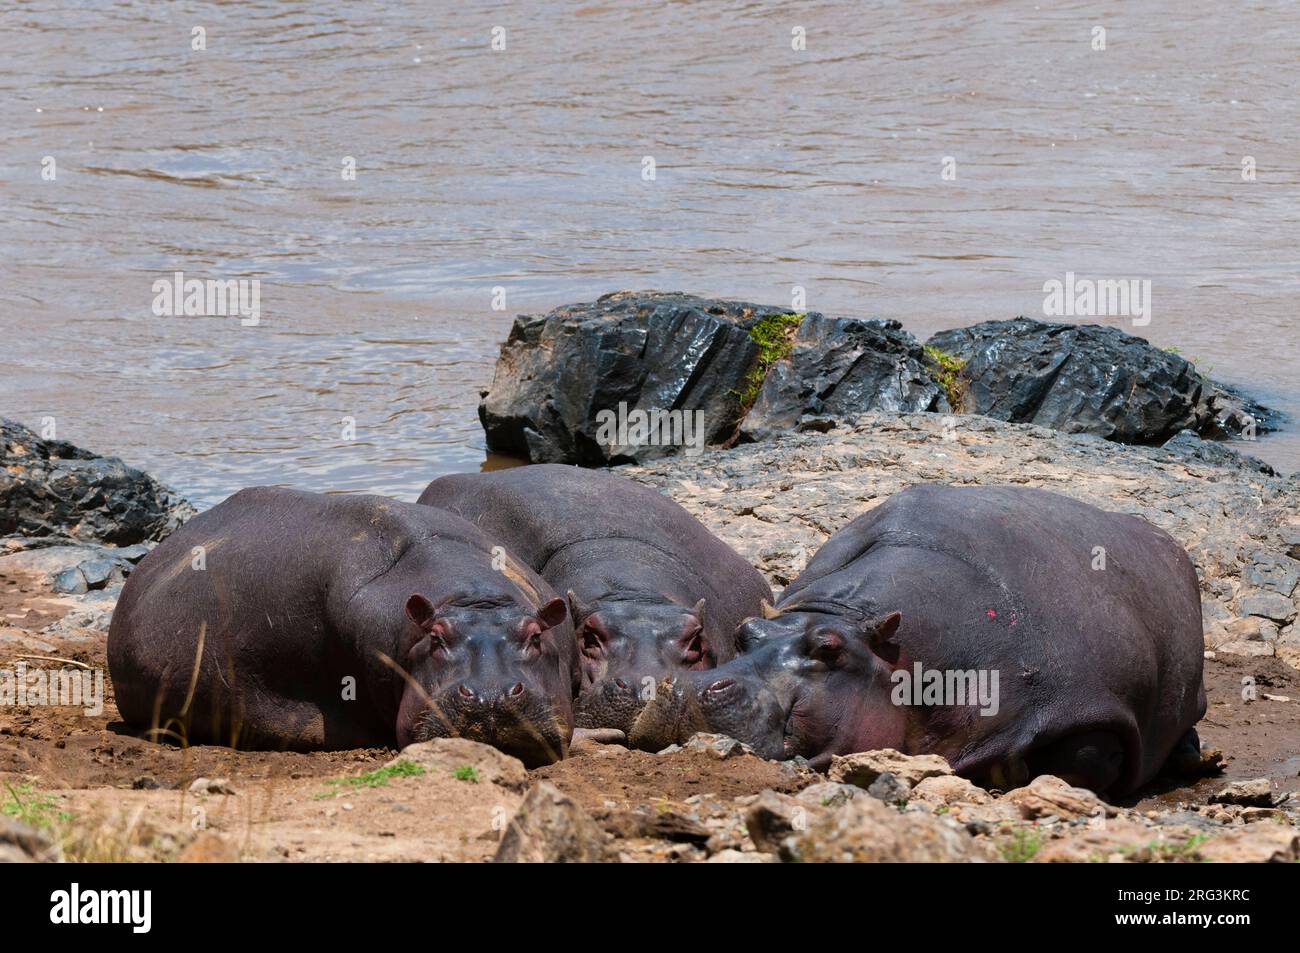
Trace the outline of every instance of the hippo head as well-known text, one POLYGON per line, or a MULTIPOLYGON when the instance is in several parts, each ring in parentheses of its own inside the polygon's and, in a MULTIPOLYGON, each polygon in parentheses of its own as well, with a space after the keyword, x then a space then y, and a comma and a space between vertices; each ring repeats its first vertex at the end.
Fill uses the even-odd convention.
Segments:
POLYGON ((568 595, 580 652, 580 686, 575 708, 576 725, 585 728, 613 728, 627 732, 658 680, 676 671, 711 668, 717 661, 704 630, 704 600, 688 607, 665 597, 604 597, 585 604, 571 590, 568 595))
POLYGON ((409 622, 398 660, 407 677, 396 724, 399 746, 440 737, 459 736, 490 744, 524 762, 530 768, 563 758, 571 732, 572 673, 557 644, 556 628, 566 621, 567 610, 563 599, 555 598, 536 609, 509 598, 451 597, 434 604, 422 594, 414 594, 405 604, 409 622))
POLYGON ((747 620, 736 632, 742 655, 711 671, 683 673, 661 683, 652 700, 645 705, 628 737, 631 745, 653 751, 683 741, 699 730, 725 734, 751 745, 759 756, 770 759, 807 758, 818 768, 827 765, 832 754, 886 747, 898 743, 903 724, 901 712, 890 703, 889 679, 900 656, 894 637, 902 617, 898 611, 855 618, 823 611, 784 611, 776 618, 747 620))

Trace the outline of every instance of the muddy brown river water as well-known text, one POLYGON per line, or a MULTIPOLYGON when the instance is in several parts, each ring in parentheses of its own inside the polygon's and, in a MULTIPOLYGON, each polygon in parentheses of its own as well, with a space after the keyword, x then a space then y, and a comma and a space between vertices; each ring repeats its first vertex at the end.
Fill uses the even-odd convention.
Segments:
MULTIPOLYGON (((1292 3, 1137 0, 1128 3, 910 2, 770 4, 738 2, 404 4, 359 0, 336 9, 302 3, 34 2, 4 4, 0 26, 0 413, 139 464, 205 506, 256 482, 413 496, 435 474, 478 468, 485 455, 475 407, 512 316, 627 288, 658 288, 784 304, 799 285, 811 310, 898 318, 916 335, 979 320, 1043 314, 1043 283, 1066 275, 1151 281, 1151 321, 1134 329, 1299 419, 1300 9, 1292 3), (155 315, 153 283, 179 270, 188 277, 260 280, 260 323, 244 327, 237 317, 155 315)), ((1289 431, 1246 448, 1286 471, 1300 470, 1300 434, 1289 431)))

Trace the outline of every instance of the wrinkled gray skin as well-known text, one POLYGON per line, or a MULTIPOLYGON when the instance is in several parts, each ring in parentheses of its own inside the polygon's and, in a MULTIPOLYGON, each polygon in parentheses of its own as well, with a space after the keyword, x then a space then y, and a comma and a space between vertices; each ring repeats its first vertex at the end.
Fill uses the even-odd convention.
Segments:
POLYGON ((114 613, 108 641, 108 660, 119 710, 126 723, 164 740, 258 748, 305 750, 398 745, 454 734, 493 745, 533 766, 562 758, 572 735, 571 694, 577 650, 564 601, 521 564, 503 573, 492 568, 492 543, 463 519, 440 510, 371 496, 330 496, 263 487, 244 490, 187 523, 146 556, 128 580, 114 613))
POLYGON ((559 465, 536 465, 486 473, 452 475, 433 481, 418 500, 460 514, 510 550, 558 591, 568 593, 581 656, 575 713, 578 727, 628 731, 656 681, 672 672, 707 668, 735 657, 734 632, 742 620, 759 612, 772 595, 764 578, 675 502, 653 489, 606 472, 559 465))
POLYGON ((1171 755, 1195 755, 1195 724, 1205 712, 1201 615, 1196 573, 1184 550, 1167 535, 1142 519, 1100 510, 1060 495, 1022 487, 949 487, 923 484, 895 495, 833 536, 782 596, 777 618, 748 620, 739 631, 743 655, 711 672, 680 674, 646 707, 631 733, 631 743, 652 751, 706 729, 745 740, 768 758, 803 756, 824 767, 835 754, 891 747, 907 753, 937 753, 948 759, 958 773, 995 787, 1007 788, 1046 772, 1112 795, 1130 792, 1153 777, 1171 755), (917 662, 926 670, 998 673, 998 711, 985 716, 977 704, 917 705, 894 695, 917 662), (1105 547, 1105 569, 1094 569, 1094 547, 1105 547))

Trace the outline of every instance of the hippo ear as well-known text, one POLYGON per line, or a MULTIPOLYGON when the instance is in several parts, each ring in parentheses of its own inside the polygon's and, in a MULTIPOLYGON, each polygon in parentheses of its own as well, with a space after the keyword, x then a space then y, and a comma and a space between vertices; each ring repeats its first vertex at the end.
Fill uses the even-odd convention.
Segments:
POLYGON ((569 589, 566 594, 571 616, 574 622, 575 626, 591 614, 592 609, 578 598, 573 590, 569 589))
POLYGON ((901 647, 895 637, 902 619, 901 612, 894 611, 881 618, 867 620, 863 626, 868 645, 873 653, 891 666, 897 666, 901 652, 901 647))
POLYGON ((544 604, 538 611, 538 617, 544 625, 545 629, 550 629, 564 622, 567 615, 567 607, 564 599, 557 597, 544 604))
POLYGON ((406 612, 409 618, 420 628, 426 631, 431 628, 435 618, 436 612, 434 605, 427 598, 420 594, 412 594, 406 604, 406 612))

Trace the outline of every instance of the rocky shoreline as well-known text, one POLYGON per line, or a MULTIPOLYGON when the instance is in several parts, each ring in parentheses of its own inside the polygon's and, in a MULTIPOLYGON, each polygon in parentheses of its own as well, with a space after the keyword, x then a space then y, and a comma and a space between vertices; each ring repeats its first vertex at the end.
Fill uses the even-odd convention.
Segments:
MULTIPOLYGON (((985 791, 953 775, 941 758, 872 751, 836 759, 828 776, 796 763, 763 761, 729 738, 702 735, 658 755, 579 740, 566 760, 532 771, 492 748, 455 738, 389 751, 292 753, 169 748, 119 733, 111 695, 99 716, 38 705, 0 707, 0 775, 16 787, 0 821, 0 856, 15 859, 260 860, 592 860, 750 862, 794 861, 1147 862, 1300 860, 1300 781, 1294 767, 1300 724, 1300 476, 1282 477, 1251 458, 1185 430, 1155 447, 951 411, 845 413, 800 420, 794 431, 689 456, 649 460, 618 471, 672 496, 782 588, 832 533, 889 495, 915 483, 1017 483, 1055 490, 1099 506, 1145 517, 1186 547, 1200 575, 1210 708, 1203 725, 1205 778, 1162 780, 1131 802, 1115 805, 1047 776, 1013 792, 985 791), (177 798, 207 813, 203 831, 178 820, 177 798)), ((0 666, 103 668, 105 635, 121 580, 148 549, 193 510, 142 472, 5 423, 0 502, 5 551, 0 557, 0 666)))
POLYGON ((703 298, 678 292, 622 292, 516 319, 478 409, 489 448, 534 462, 595 466, 648 461, 681 452, 777 438, 792 432, 829 429, 836 420, 872 412, 973 413, 1012 423, 1030 423, 1125 444, 1159 445, 1176 438, 1250 439, 1279 425, 1280 415, 1200 373, 1193 362, 1115 327, 1045 322, 1022 317, 940 332, 923 344, 894 320, 849 318, 738 301, 703 298), (611 435, 601 420, 614 412, 649 422, 640 433, 611 435), (669 414, 696 423, 700 444, 663 431, 669 414))

